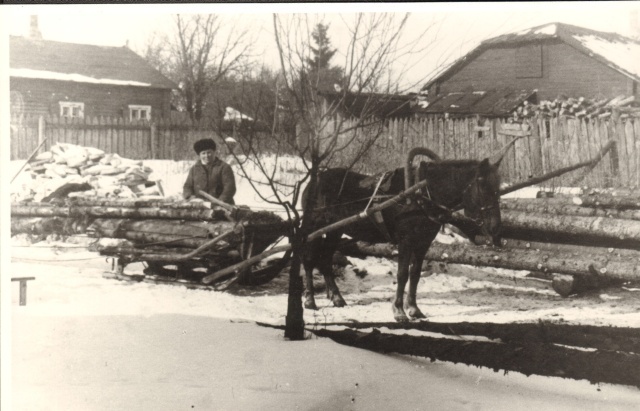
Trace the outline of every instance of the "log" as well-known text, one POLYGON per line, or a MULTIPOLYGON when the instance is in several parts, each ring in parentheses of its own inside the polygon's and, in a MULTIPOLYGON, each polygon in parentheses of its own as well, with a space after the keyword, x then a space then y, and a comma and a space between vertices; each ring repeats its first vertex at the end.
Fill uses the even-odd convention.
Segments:
POLYGON ((200 201, 181 201, 150 199, 107 199, 103 197, 76 197, 65 199, 63 203, 70 206, 103 207, 128 207, 132 208, 143 207, 154 207, 178 209, 212 209, 211 203, 200 201))
MULTIPOLYGON (((522 249, 538 251, 560 251, 574 254, 576 256, 585 255, 604 256, 609 259, 634 259, 640 262, 640 251, 636 250, 617 248, 594 247, 577 245, 539 242, 520 240, 508 238, 501 239, 501 247, 522 249)), ((492 240, 488 237, 482 236, 476 236, 475 241, 476 245, 491 245, 492 240)))
POLYGON ((557 274, 553 276, 551 286, 560 295, 564 297, 569 297, 570 295, 579 294, 612 286, 623 283, 619 280, 612 279, 598 275, 584 276, 576 276, 557 274))
POLYGON ((11 235, 23 234, 40 235, 58 234, 63 235, 67 235, 86 234, 87 222, 82 220, 53 216, 55 217, 11 217, 11 235))
POLYGON ((584 196, 574 197, 572 201, 576 204, 586 207, 591 207, 612 208, 620 210, 640 210, 640 198, 635 196, 620 196, 598 195, 594 195, 584 196))
MULTIPOLYGON (((442 261, 450 263, 517 270, 536 271, 583 276, 599 275, 612 280, 629 281, 640 281, 640 260, 626 259, 611 260, 595 258, 589 255, 577 255, 560 251, 535 252, 530 250, 510 249, 504 249, 481 246, 469 246, 461 244, 450 244, 432 243, 426 258, 433 261, 442 261)), ((397 252, 396 246, 389 245, 371 248, 371 245, 361 242, 356 242, 347 247, 341 247, 340 251, 347 255, 354 255, 354 248, 357 251, 355 255, 373 255, 385 257, 393 257, 397 252), (366 254, 372 250, 376 250, 376 254, 366 254)))
POLYGON ((640 210, 627 210, 605 209, 576 205, 560 199, 552 198, 529 199, 519 198, 510 198, 508 199, 501 199, 501 210, 523 211, 537 213, 544 213, 570 215, 589 217, 610 217, 622 219, 640 220, 640 210))
MULTIPOLYGON (((146 220, 142 221, 121 219, 96 219, 87 229, 87 234, 93 237, 123 238, 138 243, 142 242, 148 244, 163 244, 167 246, 195 248, 200 247, 213 237, 236 229, 236 224, 226 221, 220 221, 208 223, 198 223, 184 224, 176 221, 158 220, 146 220)), ((242 234, 237 234, 220 245, 224 247, 237 247, 242 240, 242 234)))
POLYGON ((504 195, 523 188, 538 184, 540 183, 562 175, 580 168, 587 167, 593 167, 614 147, 615 141, 611 139, 594 158, 587 161, 553 171, 543 175, 526 180, 520 183, 514 184, 501 190, 499 194, 504 195))
POLYGON ((11 205, 11 212, 12 216, 49 216, 72 217, 82 217, 87 216, 99 218, 115 218, 154 219, 165 219, 182 220, 201 221, 222 220, 226 218, 225 212, 221 209, 205 209, 207 208, 197 209, 163 208, 157 207, 140 207, 136 208, 126 207, 92 206, 66 206, 44 205, 40 203, 27 205, 15 204, 11 205))
POLYGON ((501 213, 503 232, 503 237, 544 242, 556 242, 636 249, 640 249, 640 221, 619 219, 603 217, 590 217, 559 215, 552 215, 541 213, 531 213, 507 210, 501 213))

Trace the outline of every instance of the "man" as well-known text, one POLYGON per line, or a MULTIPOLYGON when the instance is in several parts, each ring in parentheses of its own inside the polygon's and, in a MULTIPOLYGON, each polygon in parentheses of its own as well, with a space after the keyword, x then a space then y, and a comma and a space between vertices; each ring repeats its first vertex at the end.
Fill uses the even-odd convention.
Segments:
POLYGON ((184 199, 202 198, 206 200, 199 192, 201 190, 220 200, 229 204, 234 204, 233 197, 236 192, 235 178, 231 166, 223 161, 216 157, 216 144, 212 138, 197 141, 194 145, 194 150, 198 155, 199 159, 190 169, 186 180, 183 187, 183 195, 184 199))

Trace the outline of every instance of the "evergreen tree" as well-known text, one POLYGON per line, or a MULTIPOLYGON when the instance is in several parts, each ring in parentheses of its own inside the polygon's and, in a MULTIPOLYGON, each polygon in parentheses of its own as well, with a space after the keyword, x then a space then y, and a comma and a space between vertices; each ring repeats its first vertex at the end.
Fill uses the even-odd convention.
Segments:
POLYGON ((313 57, 306 60, 311 71, 318 71, 321 69, 330 69, 330 61, 336 52, 336 49, 332 48, 330 40, 327 34, 329 27, 329 25, 318 23, 311 35, 317 47, 311 47, 313 57))
POLYGON ((342 87, 343 79, 343 71, 341 67, 330 65, 331 61, 337 50, 332 47, 328 34, 329 24, 318 23, 311 34, 315 47, 311 46, 312 57, 307 59, 307 72, 306 76, 314 89, 322 91, 335 91, 335 85, 342 87))

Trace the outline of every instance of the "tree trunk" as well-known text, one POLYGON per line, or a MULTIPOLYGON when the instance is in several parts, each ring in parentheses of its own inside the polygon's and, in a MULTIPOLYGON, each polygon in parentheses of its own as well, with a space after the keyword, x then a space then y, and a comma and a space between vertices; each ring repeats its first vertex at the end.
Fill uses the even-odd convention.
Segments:
POLYGON ((617 284, 621 284, 621 281, 612 279, 598 275, 580 276, 575 276, 559 274, 553 276, 552 283, 552 287, 560 296, 567 297, 572 295, 600 289, 617 284))
MULTIPOLYGON (((198 201, 185 201, 146 199, 108 199, 96 197, 75 197, 65 199, 64 205, 74 206, 97 207, 127 207, 131 208, 144 207, 154 207, 178 209, 211 209, 212 205, 208 202, 198 201)), ((47 203, 40 203, 39 205, 44 206, 46 205, 55 206, 55 204, 47 203)))
POLYGON ((604 209, 589 207, 578 205, 556 198, 531 199, 517 198, 501 199, 501 210, 522 211, 537 213, 544 213, 570 215, 589 217, 610 217, 622 219, 640 220, 640 210, 626 210, 604 209))
POLYGON ((544 214, 540 213, 530 213, 508 210, 501 213, 503 232, 503 237, 544 242, 554 242, 628 248, 636 249, 640 247, 640 221, 618 219, 602 217, 588 217, 544 214))
MULTIPOLYGON (((578 276, 589 276, 596 275, 613 280, 632 281, 640 281, 640 260, 626 259, 620 259, 610 260, 601 256, 581 255, 559 251, 551 251, 539 252, 530 250, 510 249, 502 249, 489 247, 469 246, 458 244, 450 244, 432 243, 426 258, 430 260, 469 265, 521 270, 566 274, 578 276)), ((355 255, 372 255, 392 258, 398 253, 396 247, 390 244, 375 246, 365 243, 357 242, 340 249, 345 255, 354 255, 354 250, 358 251, 355 255)))
POLYGON ((620 210, 640 210, 640 197, 634 196, 620 196, 598 195, 590 195, 586 196, 573 197, 573 202, 586 207, 614 208, 620 210))
MULTIPOLYGON (((501 244, 502 248, 510 248, 523 249, 537 251, 560 251, 573 254, 577 256, 584 255, 606 256, 609 259, 633 259, 640 262, 640 251, 636 250, 617 248, 594 247, 568 244, 547 243, 513 239, 509 238, 503 238, 501 244)), ((478 245, 491 245, 492 240, 488 237, 484 236, 477 236, 474 242, 478 245)))
POLYGON ((162 219, 206 221, 215 220, 224 220, 226 215, 224 211, 220 209, 189 209, 150 207, 131 208, 127 207, 89 206, 57 206, 28 204, 30 205, 11 205, 11 212, 13 216, 45 216, 82 217, 86 216, 106 218, 162 219))

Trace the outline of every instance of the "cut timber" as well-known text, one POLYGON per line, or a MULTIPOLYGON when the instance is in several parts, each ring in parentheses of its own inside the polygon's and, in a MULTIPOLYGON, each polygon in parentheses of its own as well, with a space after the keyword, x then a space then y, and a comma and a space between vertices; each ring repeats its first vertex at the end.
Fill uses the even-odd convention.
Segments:
POLYGON ((591 217, 556 215, 540 213, 530 213, 507 210, 501 213, 503 232, 503 237, 546 242, 565 242, 580 244, 640 249, 640 221, 618 219, 603 217, 591 217))
MULTIPOLYGON (((530 250, 535 251, 559 251, 571 253, 577 256, 584 255, 602 256, 608 259, 633 259, 640 262, 640 250, 636 250, 608 247, 610 248, 600 247, 595 247, 567 244, 550 243, 521 240, 506 238, 501 239, 501 246, 505 248, 513 248, 530 250)), ((474 241, 478 245, 491 245, 491 239, 484 236, 477 236, 474 241)))
POLYGON ((580 276, 575 276, 559 274, 553 275, 552 283, 552 287, 560 296, 567 297, 574 294, 578 294, 607 287, 614 285, 618 285, 622 283, 622 281, 608 278, 600 275, 580 276))
POLYGON ((60 217, 23 217, 17 216, 11 218, 11 235, 23 234, 38 235, 44 235, 55 234, 66 235, 85 234, 87 226, 82 220, 60 217))
MULTIPOLYGON (((205 223, 182 223, 177 221, 159 220, 148 220, 106 219, 96 219, 87 229, 87 234, 93 237, 101 237, 118 238, 150 244, 162 244, 173 247, 181 247, 196 248, 201 246, 212 238, 226 232, 235 230, 236 224, 226 221, 220 221, 205 223)), ((219 245, 228 248, 229 244, 238 245, 241 241, 241 234, 237 234, 223 242, 219 245)))
MULTIPOLYGON (((583 276, 589 276, 595 273, 609 279, 627 281, 640 281, 640 260, 628 259, 617 259, 613 261, 593 257, 589 255, 579 255, 558 251, 539 252, 516 249, 503 249, 479 246, 468 246, 460 244, 450 244, 432 243, 426 258, 430 260, 487 267, 504 268, 514 270, 538 271, 583 276)), ((358 255, 372 255, 388 257, 393 257, 397 252, 397 248, 390 244, 378 247, 372 247, 369 243, 357 242, 339 250, 346 255, 358 255), (374 249, 377 254, 367 254, 374 249)))
POLYGON ((178 201, 154 199, 108 199, 101 197, 75 197, 64 199, 63 203, 70 206, 103 207, 129 207, 133 208, 140 207, 157 207, 166 208, 189 209, 208 209, 213 208, 209 202, 197 201, 178 201))
POLYGON ((620 196, 598 195, 590 195, 588 196, 574 197, 572 201, 576 204, 586 207, 591 207, 612 208, 620 210, 640 210, 640 198, 635 196, 620 196))
POLYGON ((122 218, 155 219, 192 220, 198 221, 221 220, 226 219, 226 213, 221 209, 195 209, 144 207, 135 208, 131 207, 85 206, 62 206, 35 204, 20 205, 11 205, 11 210, 12 216, 51 216, 74 217, 82 217, 87 216, 99 218, 122 218))
POLYGON ((523 211, 537 213, 544 213, 593 217, 610 217, 622 219, 640 220, 640 210, 628 210, 606 209, 597 208, 578 205, 556 198, 526 199, 524 198, 510 198, 508 199, 501 199, 501 210, 508 210, 523 211))

